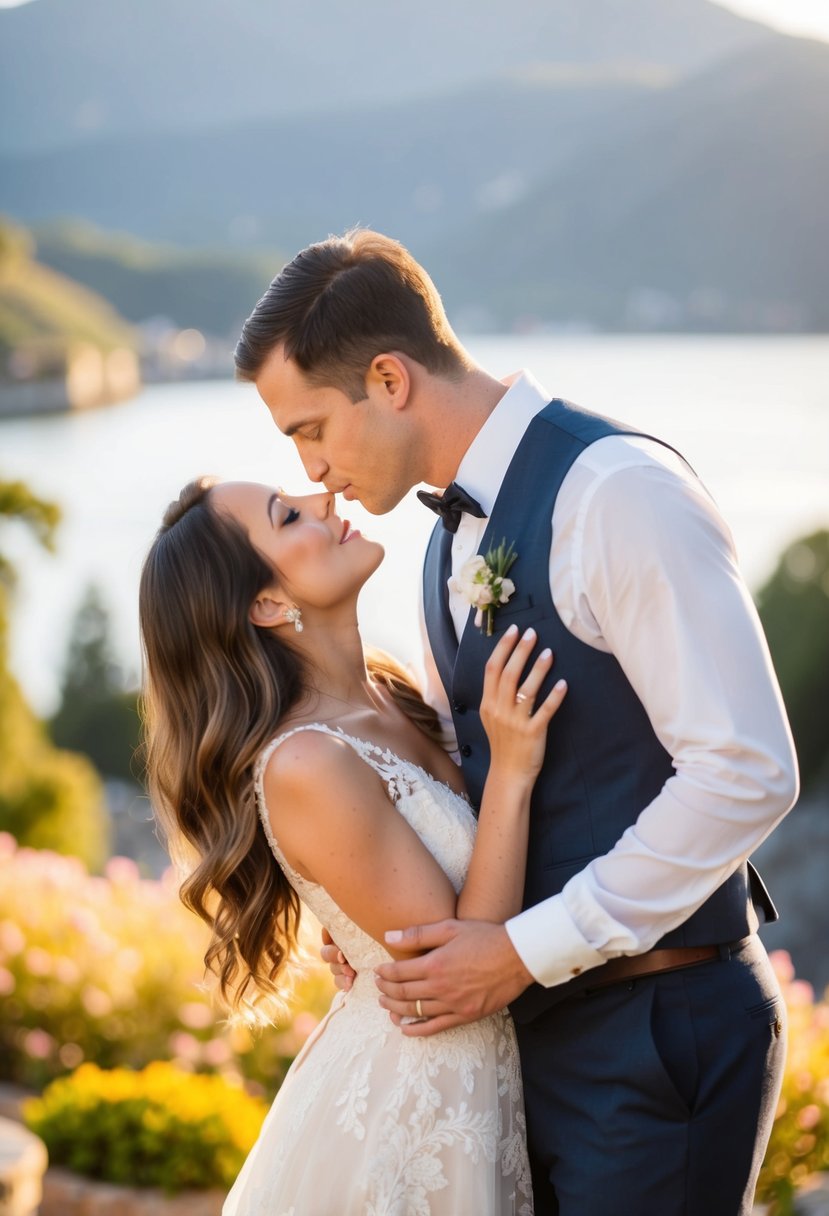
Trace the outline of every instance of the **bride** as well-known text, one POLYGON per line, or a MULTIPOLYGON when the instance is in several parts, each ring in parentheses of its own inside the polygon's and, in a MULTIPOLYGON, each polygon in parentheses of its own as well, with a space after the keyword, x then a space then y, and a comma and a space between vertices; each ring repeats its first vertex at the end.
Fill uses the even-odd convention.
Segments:
POLYGON ((383 944, 387 929, 449 917, 502 921, 520 910, 531 789, 542 761, 547 728, 566 691, 562 681, 533 712, 536 694, 553 661, 548 650, 525 672, 535 635, 508 630, 495 649, 487 671, 481 710, 491 747, 491 765, 477 825, 464 795, 461 774, 440 743, 440 725, 402 668, 386 656, 365 654, 357 627, 357 594, 383 558, 383 550, 336 516, 333 494, 295 498, 263 485, 199 480, 188 485, 168 510, 145 563, 140 589, 140 620, 146 659, 145 707, 151 796, 171 852, 186 868, 181 897, 212 929, 205 962, 230 1010, 264 1018, 277 1007, 280 974, 295 945, 301 902, 315 914, 358 972, 350 992, 340 993, 294 1062, 223 1208, 224 1216, 498 1216, 532 1214, 519 1062, 512 1024, 506 1012, 429 1037, 403 1037, 379 1003, 372 969, 403 954, 383 944))

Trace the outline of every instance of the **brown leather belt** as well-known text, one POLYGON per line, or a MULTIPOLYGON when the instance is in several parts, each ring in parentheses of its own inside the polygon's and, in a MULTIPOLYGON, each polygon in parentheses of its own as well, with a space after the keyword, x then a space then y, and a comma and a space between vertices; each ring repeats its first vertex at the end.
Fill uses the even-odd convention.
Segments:
POLYGON ((623 981, 684 968, 722 957, 721 947, 709 946, 655 949, 639 955, 618 957, 609 961, 596 970, 596 977, 584 989, 588 992, 623 981))

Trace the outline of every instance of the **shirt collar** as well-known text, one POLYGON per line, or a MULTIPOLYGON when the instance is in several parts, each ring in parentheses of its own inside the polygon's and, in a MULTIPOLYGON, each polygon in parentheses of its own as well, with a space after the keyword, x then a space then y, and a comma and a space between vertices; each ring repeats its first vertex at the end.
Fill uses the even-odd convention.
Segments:
POLYGON ((531 420, 550 401, 550 396, 528 370, 524 369, 502 380, 507 390, 478 433, 462 459, 455 480, 480 503, 487 516, 491 515, 497 495, 510 463, 531 420))

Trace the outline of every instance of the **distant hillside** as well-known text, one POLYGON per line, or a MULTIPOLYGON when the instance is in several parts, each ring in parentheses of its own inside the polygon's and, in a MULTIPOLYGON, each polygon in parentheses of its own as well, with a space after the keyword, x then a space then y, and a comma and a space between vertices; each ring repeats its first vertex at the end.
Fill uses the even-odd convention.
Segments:
POLYGON ((249 118, 279 118, 315 112, 335 113, 364 104, 380 111, 404 98, 424 98, 535 64, 649 65, 689 73, 742 49, 775 37, 767 28, 738 17, 707 0, 525 0, 422 0, 418 3, 389 5, 385 0, 363 0, 354 6, 328 0, 303 5, 244 0, 175 0, 38 0, 18 8, 0 9, 0 110, 4 115, 0 145, 7 149, 57 148, 96 135, 212 129, 249 118))
POLYGON ((398 235, 413 246, 521 198, 540 178, 583 144, 588 145, 612 115, 633 98, 661 96, 675 79, 665 72, 574 68, 523 73, 479 87, 420 102, 405 102, 372 114, 362 110, 291 120, 250 122, 212 132, 186 132, 101 139, 49 153, 0 157, 0 207, 30 223, 61 216, 79 216, 103 228, 129 231, 144 237, 187 245, 272 246, 291 249, 355 223, 369 224, 398 235))
MULTIPOLYGON (((783 36, 686 81, 614 79, 586 85, 583 75, 516 79, 421 105, 404 103, 368 124, 352 113, 295 123, 244 125, 232 132, 101 142, 74 151, 0 163, 0 205, 16 199, 15 213, 91 215, 99 224, 208 245, 256 243, 290 252, 311 240, 361 221, 401 237, 432 270, 459 328, 581 322, 608 329, 829 330, 829 125, 825 120, 829 83, 829 45, 783 36)), ((120 248, 92 249, 70 233, 46 231, 41 238, 44 258, 53 266, 96 287, 133 319, 161 309, 179 323, 221 334, 234 331, 281 262, 275 255, 187 256, 145 249, 141 267, 120 248)))
POLYGON ((657 107, 635 102, 598 138, 557 168, 523 200, 436 243, 427 256, 452 310, 500 327, 522 317, 567 321, 578 318, 611 327, 733 330, 829 330, 829 126, 829 45, 806 40, 781 39, 661 94, 657 107))
POLYGON ((107 233, 76 222, 50 225, 36 231, 38 256, 44 263, 91 288, 105 298, 129 321, 138 322, 165 316, 179 328, 195 328, 208 335, 235 340, 247 315, 284 260, 279 255, 185 250, 147 243, 119 233, 107 233))
POLYGON ((26 374, 30 374, 29 364, 42 365, 46 372, 72 343, 88 343, 106 352, 122 347, 133 348, 136 343, 132 331, 110 306, 99 296, 34 261, 31 240, 25 231, 4 222, 0 224, 0 379, 13 375, 13 359, 23 353, 26 360, 26 374))

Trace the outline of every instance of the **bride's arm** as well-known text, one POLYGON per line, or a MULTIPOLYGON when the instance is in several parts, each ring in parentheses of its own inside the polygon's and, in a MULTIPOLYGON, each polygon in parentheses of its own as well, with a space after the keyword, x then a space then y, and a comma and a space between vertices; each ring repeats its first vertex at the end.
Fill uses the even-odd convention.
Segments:
POLYGON ((526 636, 517 646, 514 632, 499 641, 487 670, 481 713, 491 741, 493 761, 482 804, 480 824, 466 886, 458 898, 439 864, 402 816, 393 811, 377 774, 341 739, 316 731, 299 731, 276 749, 265 771, 265 796, 273 831, 290 864, 308 879, 323 886, 347 915, 381 944, 388 928, 458 916, 502 921, 520 908, 525 860, 529 795, 544 752, 547 725, 565 692, 558 687, 531 717, 527 709, 552 660, 549 656, 539 659, 521 687, 529 699, 518 703, 515 694, 534 639, 526 636))
POLYGON ((497 644, 486 666, 480 715, 490 743, 490 762, 479 813, 476 843, 464 887, 457 900, 456 919, 503 921, 521 911, 525 873, 531 792, 544 759, 549 723, 566 694, 566 684, 559 680, 543 703, 535 707, 536 695, 554 660, 549 649, 543 651, 525 679, 521 678, 536 638, 535 630, 527 630, 516 646, 517 629, 513 626, 497 644))

